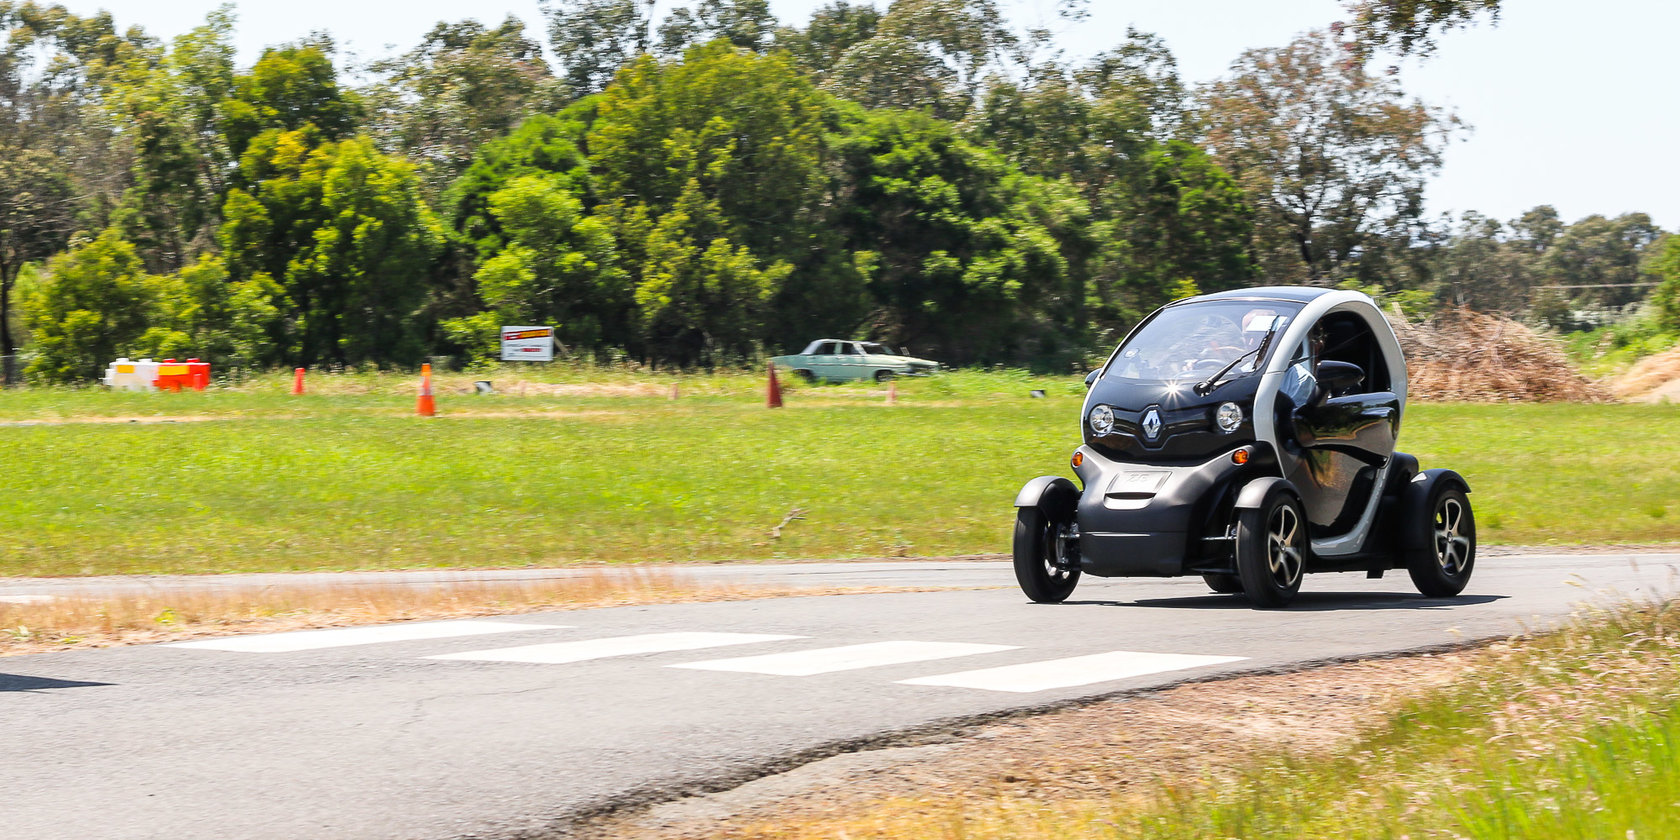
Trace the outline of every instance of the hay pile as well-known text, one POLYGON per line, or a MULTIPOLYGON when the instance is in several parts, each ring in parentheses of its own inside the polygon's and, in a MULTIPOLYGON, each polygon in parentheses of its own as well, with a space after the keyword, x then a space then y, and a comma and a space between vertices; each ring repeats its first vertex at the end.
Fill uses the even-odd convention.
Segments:
POLYGON ((1627 371, 1614 379, 1611 386, 1615 396, 1624 400, 1648 402, 1680 402, 1680 346, 1670 350, 1644 358, 1627 371))
POLYGON ((1447 311, 1424 322, 1410 324, 1402 318, 1390 317, 1406 356, 1409 374, 1408 399, 1427 401, 1504 402, 1552 401, 1609 402, 1614 399, 1605 388, 1581 375, 1556 342, 1511 319, 1464 309, 1447 311))

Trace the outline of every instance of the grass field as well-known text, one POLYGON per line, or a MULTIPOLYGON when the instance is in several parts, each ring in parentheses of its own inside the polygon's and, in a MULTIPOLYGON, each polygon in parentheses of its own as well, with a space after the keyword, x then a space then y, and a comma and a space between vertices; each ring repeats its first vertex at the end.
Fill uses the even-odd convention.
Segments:
MULTIPOLYGON (((288 396, 289 378, 266 378, 200 394, 125 394, 91 390, 17 390, 0 393, 0 455, 11 490, 0 499, 0 575, 200 572, 949 555, 1007 551, 1013 493, 1034 474, 1067 473, 1083 390, 1075 377, 1033 378, 1017 373, 959 373, 899 383, 896 406, 874 385, 802 387, 791 392, 782 411, 764 409, 761 376, 675 377, 555 368, 539 383, 496 374, 499 395, 470 396, 472 376, 440 379, 437 419, 413 417, 413 376, 313 376, 307 396, 288 396)), ((1680 541, 1680 406, 1422 405, 1409 411, 1400 444, 1430 466, 1451 466, 1468 477, 1485 543, 1680 541)))

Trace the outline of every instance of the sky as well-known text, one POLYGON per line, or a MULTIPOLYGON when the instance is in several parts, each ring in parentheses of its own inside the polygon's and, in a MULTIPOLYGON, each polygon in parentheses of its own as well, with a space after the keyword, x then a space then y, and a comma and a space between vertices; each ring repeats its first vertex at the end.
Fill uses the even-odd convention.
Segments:
MULTIPOLYGON (((1680 107, 1676 107, 1674 33, 1680 32, 1680 4, 1666 0, 1508 0, 1500 21, 1446 34, 1431 59, 1401 61, 1399 80, 1408 95, 1451 110, 1471 128, 1447 149, 1444 166, 1428 187, 1428 209, 1432 213, 1475 211, 1506 221, 1539 204, 1552 204, 1568 222, 1593 214, 1647 213, 1666 230, 1680 229, 1680 107)), ((1089 20, 1071 27, 1053 19, 1051 0, 1001 0, 1018 24, 1049 23, 1071 58, 1093 55, 1122 41, 1128 25, 1160 35, 1177 56, 1183 78, 1192 83, 1218 79, 1244 49, 1283 46, 1298 34, 1344 17, 1338 0, 1091 0, 1089 20)), ((411 0, 400 4, 290 0, 237 5, 240 62, 252 63, 264 47, 325 29, 355 58, 366 61, 409 48, 436 22, 473 17, 494 24, 510 14, 526 21, 529 33, 547 40, 539 0, 463 3, 411 0)), ((79 14, 108 9, 122 25, 138 24, 154 35, 171 37, 198 25, 219 0, 58 0, 79 14)), ((803 23, 824 0, 771 0, 772 9, 784 23, 803 23)))

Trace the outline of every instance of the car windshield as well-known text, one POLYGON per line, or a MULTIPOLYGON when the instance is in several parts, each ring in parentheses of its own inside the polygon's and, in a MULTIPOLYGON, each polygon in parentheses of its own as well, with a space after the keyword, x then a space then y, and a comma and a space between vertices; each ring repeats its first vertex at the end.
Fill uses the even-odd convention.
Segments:
POLYGON ((897 355, 892 349, 884 345, 876 343, 866 342, 861 344, 865 354, 874 355, 897 355))
MULTIPOLYGON (((1256 355, 1267 332, 1275 328, 1279 333, 1299 311, 1300 304, 1283 301, 1216 300, 1166 307, 1124 342, 1105 374, 1127 379, 1150 381, 1201 379, 1211 376, 1246 354, 1250 355, 1226 375, 1226 379, 1256 371, 1265 361, 1256 355)), ((1277 346, 1275 340, 1267 355, 1277 346)))

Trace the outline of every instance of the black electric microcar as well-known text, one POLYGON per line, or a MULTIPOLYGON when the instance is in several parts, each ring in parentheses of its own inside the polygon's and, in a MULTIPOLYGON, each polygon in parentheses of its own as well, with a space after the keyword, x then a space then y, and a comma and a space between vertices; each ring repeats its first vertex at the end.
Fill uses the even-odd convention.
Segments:
POLYGON ((1475 529, 1466 480, 1449 469, 1419 471, 1417 458, 1395 451, 1408 386, 1405 361, 1394 332, 1370 297, 1353 291, 1271 286, 1200 296, 1167 304, 1135 327, 1100 369, 1089 374, 1081 421, 1083 441, 1070 462, 1084 490, 1062 476, 1043 476, 1028 482, 1018 495, 1012 557, 1017 580, 1029 599, 1046 604, 1064 601, 1084 573, 1103 577, 1200 575, 1216 593, 1244 593, 1256 607, 1283 607, 1298 593, 1304 572, 1364 572, 1373 578, 1403 567, 1424 596, 1458 595, 1468 583, 1475 560, 1475 529))

